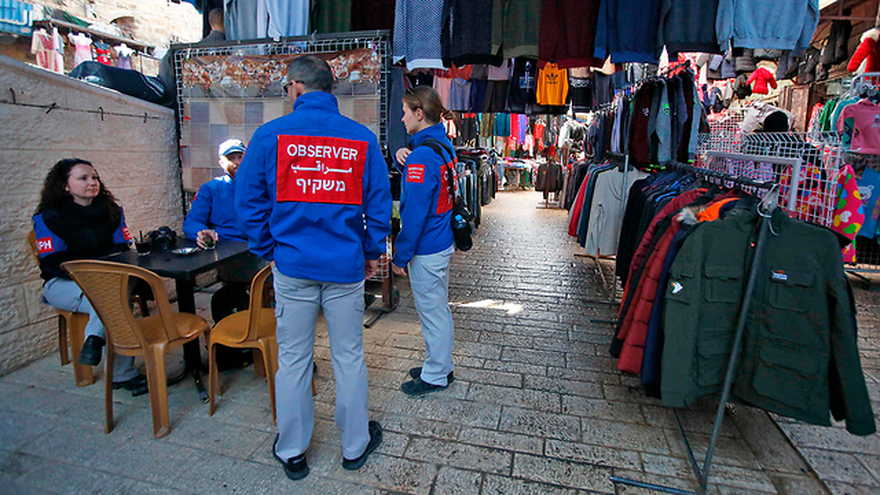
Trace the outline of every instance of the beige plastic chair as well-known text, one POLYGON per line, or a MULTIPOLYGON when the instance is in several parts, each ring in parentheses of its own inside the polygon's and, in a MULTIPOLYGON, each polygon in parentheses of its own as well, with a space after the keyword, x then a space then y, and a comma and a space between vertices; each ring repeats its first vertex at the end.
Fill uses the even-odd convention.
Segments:
MULTIPOLYGON (((209 374, 210 416, 216 411, 216 397, 220 393, 219 376, 216 359, 216 344, 237 348, 248 348, 257 350, 261 356, 261 360, 254 363, 256 373, 261 376, 265 375, 268 385, 270 402, 274 422, 276 414, 274 379, 278 364, 277 359, 276 320, 273 308, 266 307, 265 287, 271 273, 271 264, 259 271, 251 281, 249 309, 229 315, 214 325, 209 335, 209 374)), ((314 375, 312 382, 313 395, 315 390, 314 375)))
POLYGON ((107 261, 79 260, 66 262, 61 265, 81 287, 103 322, 106 330, 107 349, 105 363, 105 432, 109 433, 113 428, 112 391, 113 353, 129 356, 142 356, 145 361, 153 420, 153 431, 156 438, 166 436, 171 428, 169 419, 165 355, 169 350, 197 338, 209 329, 209 323, 198 315, 172 311, 166 290, 159 276, 148 270, 135 266, 107 261), (140 279, 148 284, 155 298, 158 314, 142 318, 135 318, 128 300, 128 286, 131 279, 140 279))
MULTIPOLYGON (((84 339, 85 328, 89 318, 88 314, 54 309, 58 316, 58 349, 61 366, 71 363, 71 359, 68 350, 68 341, 71 351, 75 382, 77 386, 82 387, 95 383, 95 377, 91 366, 80 364, 78 360, 84 339)), ((39 263, 35 234, 33 230, 27 235, 27 240, 30 251, 36 263, 39 263)))

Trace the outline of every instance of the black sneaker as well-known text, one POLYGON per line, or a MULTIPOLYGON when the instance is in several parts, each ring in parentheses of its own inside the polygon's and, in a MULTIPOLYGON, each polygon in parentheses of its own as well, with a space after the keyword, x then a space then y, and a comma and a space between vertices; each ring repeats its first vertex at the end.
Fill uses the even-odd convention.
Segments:
POLYGON ((400 388, 407 396, 416 397, 432 392, 446 389, 448 385, 444 386, 431 384, 424 381, 417 377, 410 381, 403 383, 400 388))
POLYGON ((112 387, 114 390, 121 389, 125 389, 131 392, 132 396, 135 397, 148 393, 148 389, 147 380, 145 375, 139 375, 126 381, 112 383, 112 387))
POLYGON ((376 421, 369 421, 368 426, 370 436, 370 440, 364 452, 357 459, 347 459, 343 458, 342 467, 347 470, 358 470, 364 465, 369 455, 378 448, 383 439, 383 433, 381 425, 376 421))
POLYGON ((291 480, 297 481, 305 478, 309 473, 309 469, 304 453, 285 461, 277 455, 276 448, 279 436, 276 434, 272 449, 273 456, 283 465, 286 476, 291 480))
POLYGON ((92 335, 87 337, 81 349, 79 356, 79 363, 84 365, 95 366, 99 364, 102 356, 102 351, 106 341, 102 338, 95 335, 92 335))
MULTIPOLYGON (((413 378, 420 378, 422 367, 416 367, 409 370, 409 375, 413 378)), ((447 385, 448 385, 455 381, 454 372, 450 372, 447 376, 447 385)))

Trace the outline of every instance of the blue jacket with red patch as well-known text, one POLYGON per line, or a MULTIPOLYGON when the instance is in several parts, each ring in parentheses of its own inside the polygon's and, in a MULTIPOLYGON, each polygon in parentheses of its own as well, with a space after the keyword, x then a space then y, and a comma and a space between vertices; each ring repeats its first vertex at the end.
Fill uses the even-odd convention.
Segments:
POLYGON ((274 260, 278 269, 287 276, 334 283, 353 283, 364 279, 365 259, 374 260, 386 252, 385 240, 390 231, 391 199, 387 165, 381 154, 376 136, 366 127, 340 114, 336 98, 332 94, 316 91, 297 97, 292 113, 262 125, 254 134, 235 179, 235 206, 239 226, 246 235, 252 252, 268 260, 274 260))
POLYGON ((443 124, 439 123, 416 133, 411 139, 410 144, 413 150, 406 161, 402 185, 400 213, 401 217, 401 231, 396 240, 396 247, 393 264, 404 268, 415 255, 425 255, 434 254, 448 249, 454 241, 451 225, 451 216, 453 201, 446 173, 447 167, 454 167, 454 147, 447 137, 443 124), (428 139, 435 140, 443 144, 453 156, 442 158, 431 148, 423 144, 428 139))
POLYGON ((96 201, 88 206, 82 206, 70 201, 63 208, 43 210, 32 217, 41 274, 41 278, 47 281, 56 277, 69 278, 68 274, 59 266, 66 261, 85 259, 94 259, 128 249, 131 237, 126 225, 123 210, 119 208, 119 217, 117 221, 112 220, 106 206, 96 201))

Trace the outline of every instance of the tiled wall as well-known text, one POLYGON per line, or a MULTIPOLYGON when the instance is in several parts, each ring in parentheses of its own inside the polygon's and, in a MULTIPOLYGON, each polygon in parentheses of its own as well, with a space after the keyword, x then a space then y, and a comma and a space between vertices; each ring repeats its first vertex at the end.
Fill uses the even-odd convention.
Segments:
MULTIPOLYGON (((195 192, 201 184, 224 173, 218 165, 217 146, 228 138, 240 138, 247 144, 256 129, 263 124, 290 112, 290 102, 285 98, 189 98, 184 105, 185 120, 181 130, 181 148, 182 176, 184 189, 189 192, 195 192)), ((367 126, 378 136, 380 124, 378 111, 380 98, 377 94, 358 95, 346 94, 337 94, 341 113, 367 126)))

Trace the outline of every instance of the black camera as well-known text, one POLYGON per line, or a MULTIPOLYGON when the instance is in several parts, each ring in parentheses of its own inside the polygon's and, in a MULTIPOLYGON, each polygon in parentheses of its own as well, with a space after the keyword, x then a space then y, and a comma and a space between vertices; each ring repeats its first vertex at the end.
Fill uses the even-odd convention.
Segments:
POLYGON ((174 248, 176 244, 177 236, 176 232, 168 226, 162 226, 156 230, 149 232, 148 236, 151 242, 153 251, 167 252, 174 248))

